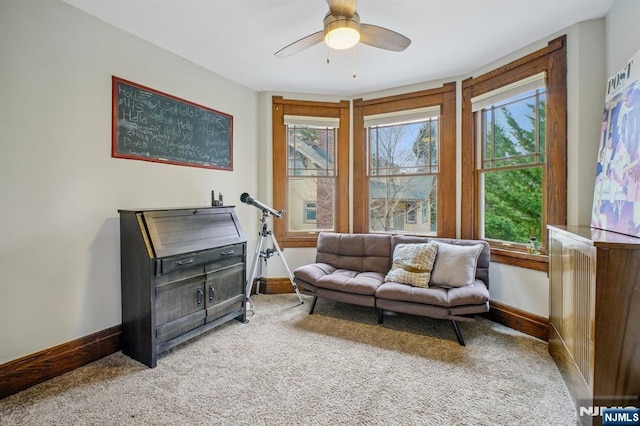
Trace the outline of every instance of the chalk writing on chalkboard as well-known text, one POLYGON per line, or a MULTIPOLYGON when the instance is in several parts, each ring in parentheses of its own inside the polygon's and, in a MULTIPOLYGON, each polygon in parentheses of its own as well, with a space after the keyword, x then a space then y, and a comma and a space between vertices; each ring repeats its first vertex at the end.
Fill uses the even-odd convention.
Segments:
POLYGON ((112 76, 112 156, 117 157, 198 167, 228 170, 233 170, 233 116, 112 76))

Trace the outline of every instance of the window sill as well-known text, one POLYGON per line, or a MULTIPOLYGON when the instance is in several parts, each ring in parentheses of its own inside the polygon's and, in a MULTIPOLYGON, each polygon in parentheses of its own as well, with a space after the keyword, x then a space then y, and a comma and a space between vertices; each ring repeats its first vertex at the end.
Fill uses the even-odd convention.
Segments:
POLYGON ((316 247, 317 243, 318 233, 314 232, 308 234, 304 236, 275 236, 281 248, 304 247, 316 247))
POLYGON ((516 251, 501 249, 491 247, 491 261, 494 262, 540 271, 548 273, 548 256, 546 255, 533 254, 516 251))

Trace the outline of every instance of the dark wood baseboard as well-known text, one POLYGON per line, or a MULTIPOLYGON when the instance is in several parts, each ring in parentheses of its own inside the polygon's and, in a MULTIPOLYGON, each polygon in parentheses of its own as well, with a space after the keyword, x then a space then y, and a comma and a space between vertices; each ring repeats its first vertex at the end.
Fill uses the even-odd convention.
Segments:
POLYGON ((294 293, 295 291, 293 286, 289 278, 264 278, 264 277, 260 279, 260 292, 264 294, 279 294, 294 293))
POLYGON ((496 302, 490 301, 490 312, 481 315, 490 320, 501 324, 513 329, 540 339, 546 341, 549 339, 549 324, 548 319, 519 309, 496 302))
POLYGON ((108 329, 100 331, 84 337, 0 365, 0 399, 8 396, 97 360, 121 350, 121 326, 117 325, 108 329))
MULTIPOLYGON (((490 320, 545 341, 549 340, 549 326, 548 319, 507 305, 492 301, 490 304, 490 311, 482 315, 490 320)), ((293 293, 294 289, 288 278, 260 278, 260 292, 264 294, 274 294, 293 293)), ((252 292, 255 292, 255 283, 252 292)))

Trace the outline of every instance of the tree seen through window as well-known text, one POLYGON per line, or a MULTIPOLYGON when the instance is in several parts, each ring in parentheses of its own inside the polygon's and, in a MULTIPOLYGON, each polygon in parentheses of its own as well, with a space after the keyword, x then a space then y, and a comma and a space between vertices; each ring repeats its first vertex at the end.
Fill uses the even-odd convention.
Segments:
POLYGON ((407 233, 432 234, 435 229, 436 190, 438 166, 438 118, 431 118, 413 122, 374 126, 367 128, 367 137, 369 152, 369 231, 374 232, 389 232, 400 231, 407 233))
POLYGON ((483 146, 482 166, 484 238, 508 242, 527 243, 532 236, 538 241, 542 241, 543 211, 543 192, 545 153, 545 94, 543 88, 534 92, 482 110, 483 146))

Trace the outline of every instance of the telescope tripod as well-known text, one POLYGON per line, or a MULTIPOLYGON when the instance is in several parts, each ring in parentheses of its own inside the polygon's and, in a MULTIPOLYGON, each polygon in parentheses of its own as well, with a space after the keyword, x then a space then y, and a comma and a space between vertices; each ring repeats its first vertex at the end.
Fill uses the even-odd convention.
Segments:
MULTIPOLYGON (((251 304, 250 298, 251 290, 253 283, 256 278, 257 270, 260 259, 268 260, 275 252, 279 255, 288 274, 289 278, 301 304, 304 303, 297 285, 294 281, 291 271, 272 232, 267 227, 268 212, 263 210, 261 222, 261 227, 260 238, 255 250, 254 256, 249 278, 246 285, 246 293, 247 307, 251 304), (264 240, 270 236, 275 250, 268 248, 263 251, 264 240)), ((259 284, 257 284, 256 293, 257 295, 259 292, 259 284)))

